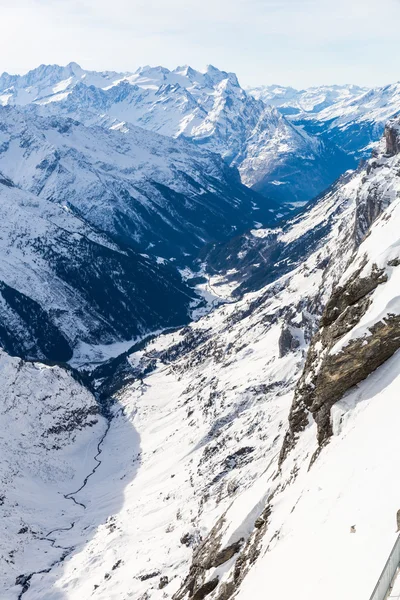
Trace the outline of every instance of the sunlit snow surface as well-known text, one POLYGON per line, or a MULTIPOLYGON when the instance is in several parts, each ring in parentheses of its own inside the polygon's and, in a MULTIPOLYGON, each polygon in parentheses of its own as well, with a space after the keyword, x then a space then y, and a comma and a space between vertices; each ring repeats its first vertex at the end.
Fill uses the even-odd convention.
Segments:
MULTIPOLYGON (((68 520, 76 522, 73 529, 56 533, 57 546, 75 548, 62 563, 53 567, 50 573, 34 575, 25 596, 26 600, 81 600, 92 596, 109 600, 129 597, 138 598, 147 591, 152 599, 171 597, 181 583, 189 567, 193 549, 180 541, 188 533, 193 545, 206 535, 219 516, 231 506, 224 536, 226 541, 250 531, 268 493, 285 430, 295 383, 303 364, 307 343, 305 331, 316 326, 307 306, 321 291, 323 257, 336 257, 322 293, 327 296, 333 281, 339 277, 342 262, 346 260, 345 243, 338 253, 337 242, 339 236, 346 238, 352 229, 356 194, 362 179, 358 178, 337 194, 335 203, 330 196, 324 206, 318 205, 308 217, 308 224, 293 223, 301 237, 307 227, 313 227, 323 218, 332 218, 330 232, 316 252, 302 265, 270 286, 235 303, 225 304, 190 326, 193 343, 175 357, 159 359, 156 370, 120 393, 113 408, 114 418, 101 447, 101 464, 84 489, 74 497, 86 506, 86 510, 65 499, 62 505, 66 518, 48 515, 49 529, 63 527, 68 520), (278 348, 282 325, 290 318, 292 332, 298 341, 297 349, 280 358, 278 348), (169 584, 161 591, 158 586, 161 575, 169 576, 169 584), (349 228, 343 229, 339 215, 349 228)), ((156 353, 187 341, 184 331, 162 335, 129 359, 135 367, 156 353)), ((14 569, 7 573, 6 589, 10 590, 17 574, 14 569)), ((315 436, 310 432, 308 452, 315 448, 315 436)), ((292 507, 291 494, 284 504, 292 507)), ((282 518, 277 511, 277 524, 282 518)), ((17 596, 10 591, 9 599, 17 596)))
MULTIPOLYGON (((245 581, 238 597, 244 599, 256 598, 261 588, 266 597, 336 600, 342 598, 363 599, 370 596, 396 538, 396 513, 399 506, 400 480, 392 474, 399 470, 398 433, 399 408, 398 395, 400 380, 400 354, 396 355, 333 408, 335 437, 308 473, 306 464, 302 474, 277 504, 271 524, 271 532, 279 531, 278 539, 271 542, 265 539, 263 556, 245 581), (349 532, 352 525, 356 526, 356 533, 349 532), (290 576, 284 576, 289 569, 290 576)), ((303 452, 309 456, 308 441, 305 437, 303 452)))
MULTIPOLYGON (((397 254, 396 224, 398 220, 397 159, 386 159, 380 171, 358 172, 279 234, 284 243, 294 243, 306 233, 327 225, 324 237, 303 263, 270 285, 234 303, 226 303, 183 330, 159 336, 129 358, 135 369, 154 359, 156 369, 122 389, 115 397, 109 431, 93 396, 65 371, 1 356, 1 383, 5 400, 1 416, 2 445, 1 482, 1 553, 4 565, 1 599, 16 600, 22 592, 17 577, 34 573, 23 600, 110 600, 171 598, 189 571, 193 548, 224 513, 223 545, 248 536, 273 491, 272 512, 259 557, 238 591, 238 599, 275 598, 309 600, 364 599, 370 595, 394 541, 400 493, 398 442, 400 357, 398 353, 333 407, 332 413, 334 436, 310 469, 310 460, 317 447, 315 426, 310 424, 275 479, 278 459, 296 382, 302 370, 310 337, 317 327, 317 319, 335 283, 350 276, 360 257, 353 253, 355 209, 369 186, 389 194, 385 217, 378 220, 359 251, 367 256, 366 270, 375 262, 383 266, 397 254), (288 326, 297 343, 289 353, 279 353, 279 342, 283 328, 288 326), (165 588, 159 589, 160 576, 170 579, 165 588)), ((383 305, 397 308, 398 283, 395 270, 384 286, 376 290, 365 323, 351 333, 358 338, 366 332, 361 327, 379 319, 383 305)), ((209 283, 208 294, 219 288, 226 301, 229 292, 219 280, 209 283)), ((221 580, 229 578, 232 560, 217 570, 221 580)), ((261 241, 270 234, 261 228, 253 231, 252 236, 261 241)), ((211 580, 216 572, 210 568, 206 578, 211 580)))
MULTIPOLYGON (((170 137, 189 139, 206 149, 221 155, 228 164, 238 167, 243 181, 246 185, 255 186, 267 196, 282 201, 307 201, 330 185, 343 170, 340 166, 344 158, 341 152, 328 147, 316 136, 307 134, 302 127, 295 126, 278 111, 266 97, 266 102, 242 89, 235 74, 220 70, 210 65, 202 73, 187 66, 170 70, 166 68, 145 66, 132 73, 98 72, 86 71, 73 62, 65 67, 45 64, 23 76, 4 75, 0 77, 0 106, 18 106, 35 114, 70 117, 86 125, 97 125, 126 133, 136 126, 170 137)), ((338 101, 339 95, 334 93, 329 96, 331 102, 338 101)))

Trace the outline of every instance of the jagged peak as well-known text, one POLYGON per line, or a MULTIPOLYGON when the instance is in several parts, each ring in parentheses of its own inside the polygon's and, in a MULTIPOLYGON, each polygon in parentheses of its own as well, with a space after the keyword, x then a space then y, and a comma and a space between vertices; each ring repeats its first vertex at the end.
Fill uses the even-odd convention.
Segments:
POLYGON ((171 73, 171 71, 167 68, 160 65, 154 66, 148 65, 144 65, 146 66, 140 67, 136 70, 134 74, 140 74, 155 73, 160 73, 165 75, 171 73))
POLYGON ((172 72, 178 75, 180 75, 191 78, 192 77, 196 77, 194 76, 199 75, 199 71, 198 71, 194 69, 189 65, 183 65, 175 68, 172 72))
POLYGON ((239 83, 235 73, 223 71, 214 66, 210 64, 206 66, 205 75, 214 82, 218 82, 227 79, 234 85, 239 87, 239 83))

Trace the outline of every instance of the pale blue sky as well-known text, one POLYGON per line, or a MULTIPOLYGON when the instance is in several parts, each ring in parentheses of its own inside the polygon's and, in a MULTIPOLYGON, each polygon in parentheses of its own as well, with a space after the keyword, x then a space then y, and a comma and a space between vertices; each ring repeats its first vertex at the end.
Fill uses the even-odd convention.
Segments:
POLYGON ((195 68, 201 68, 210 63, 222 69, 236 71, 242 85, 277 83, 299 87, 329 83, 351 83, 374 86, 400 80, 399 58, 400 54, 400 0, 390 0, 128 0, 0 0, 0 71, 23 72, 42 63, 65 64, 74 60, 87 69, 133 70, 144 64, 161 64, 170 68, 180 64, 189 64, 195 68))

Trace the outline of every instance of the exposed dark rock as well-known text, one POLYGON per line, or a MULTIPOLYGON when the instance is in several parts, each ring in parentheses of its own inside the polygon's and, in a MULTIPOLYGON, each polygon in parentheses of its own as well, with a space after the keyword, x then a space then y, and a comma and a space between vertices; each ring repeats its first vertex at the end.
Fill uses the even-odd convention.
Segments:
POLYGON ((371 300, 370 296, 377 286, 385 282, 387 278, 383 271, 374 266, 369 277, 359 278, 362 267, 348 280, 345 286, 336 289, 327 304, 321 320, 321 328, 314 338, 309 350, 304 370, 296 389, 294 401, 289 416, 289 430, 285 437, 280 456, 280 465, 296 442, 299 433, 307 426, 311 414, 317 424, 318 430, 318 442, 320 447, 331 437, 332 431, 330 416, 331 408, 352 387, 362 381, 396 352, 400 347, 400 316, 388 314, 386 318, 370 327, 369 335, 351 341, 338 353, 329 353, 334 345, 358 323, 367 310, 371 300))
POLYGON ((240 538, 238 541, 232 544, 218 552, 213 561, 212 567, 217 567, 223 564, 229 560, 237 553, 238 553, 244 542, 244 538, 240 538))
POLYGON ((281 358, 298 348, 300 344, 298 339, 293 335, 290 326, 282 326, 281 332, 278 343, 279 347, 279 357, 281 358))
POLYGON ((46 431, 45 436, 53 434, 58 435, 63 432, 70 432, 87 427, 91 427, 97 423, 97 419, 88 419, 92 415, 98 415, 100 411, 98 404, 87 407, 89 408, 81 408, 71 411, 65 412, 61 421, 52 426, 46 431))
POLYGON ((180 539, 181 544, 182 544, 188 547, 194 547, 199 541, 199 537, 197 533, 198 532, 186 532, 180 539))
POLYGON ((389 315, 386 319, 375 324, 370 330, 370 336, 352 341, 338 354, 328 355, 317 379, 318 390, 307 399, 309 409, 313 415, 318 427, 318 441, 320 445, 332 435, 330 416, 331 407, 352 387, 362 381, 387 360, 400 348, 400 315, 389 315))
POLYGON ((18 531, 18 534, 24 534, 28 532, 29 530, 27 526, 23 527, 18 531))
POLYGON ((228 581, 230 582, 225 582, 221 584, 217 600, 229 600, 232 596, 236 589, 235 582, 233 581, 228 581))
MULTIPOLYGON (((353 327, 347 316, 344 320, 343 313, 350 307, 354 307, 361 300, 366 298, 368 294, 374 290, 378 285, 388 280, 383 270, 373 269, 369 277, 360 278, 360 274, 365 265, 363 264, 347 282, 345 287, 337 287, 332 294, 326 305, 325 309, 320 322, 321 327, 328 327, 334 322, 339 320, 340 315, 342 318, 342 326, 345 332, 337 331, 333 337, 341 337, 347 331, 353 327)), ((354 322, 358 322, 359 318, 354 322)))
POLYGON ((169 581, 168 576, 162 576, 160 579, 159 585, 159 589, 162 589, 168 585, 169 581))
POLYGON ((231 469, 235 467, 239 464, 243 464, 244 459, 250 454, 255 451, 253 447, 246 446, 239 449, 234 453, 226 458, 224 462, 225 466, 231 469))
POLYGON ((218 586, 219 578, 217 577, 203 584, 200 588, 196 590, 192 597, 193 600, 202 600, 208 595, 218 586))
POLYGON ((389 156, 393 156, 400 153, 400 122, 397 118, 387 123, 384 134, 386 141, 386 152, 389 156))
POLYGON ((18 575, 16 579, 15 585, 19 585, 23 586, 29 581, 30 577, 29 575, 18 575))
POLYGON ((395 267, 400 266, 400 259, 396 258, 392 260, 389 260, 387 264, 391 267, 395 267))
POLYGON ((145 581, 151 579, 160 575, 160 571, 157 570, 140 576, 138 577, 140 581, 145 581))
POLYGON ((268 505, 257 520, 258 524, 254 529, 247 541, 242 538, 226 547, 221 549, 221 530, 224 523, 224 516, 219 519, 207 537, 195 551, 189 573, 183 584, 173 597, 173 600, 183 600, 187 595, 192 600, 205 597, 201 595, 206 591, 210 594, 218 585, 218 578, 212 580, 213 586, 211 590, 207 587, 211 582, 204 583, 207 571, 223 564, 237 555, 234 565, 234 576, 232 581, 224 582, 218 591, 217 600, 228 600, 235 592, 251 566, 255 561, 259 553, 260 543, 268 525, 268 521, 272 508, 268 505))
POLYGON ((203 542, 197 547, 193 553, 192 563, 189 569, 189 573, 179 590, 173 595, 173 600, 183 600, 188 594, 191 599, 196 590, 200 590, 204 583, 206 571, 212 567, 214 559, 220 551, 221 529, 224 522, 224 517, 221 517, 214 526, 203 542))
POLYGON ((19 585, 23 588, 21 594, 23 594, 29 589, 30 585, 30 581, 33 575, 34 574, 31 574, 27 575, 18 575, 15 581, 15 585, 19 585))
POLYGON ((259 555, 262 540, 267 530, 269 517, 271 513, 271 508, 268 504, 258 519, 257 519, 259 526, 254 528, 246 543, 243 546, 235 563, 234 569, 233 580, 226 583, 220 590, 217 600, 228 600, 237 590, 251 567, 257 559, 259 555))

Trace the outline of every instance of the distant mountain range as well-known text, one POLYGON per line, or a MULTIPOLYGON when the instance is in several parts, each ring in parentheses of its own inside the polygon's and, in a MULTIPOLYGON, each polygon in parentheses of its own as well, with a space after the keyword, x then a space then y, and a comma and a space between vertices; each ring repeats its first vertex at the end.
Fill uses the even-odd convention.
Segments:
POLYGON ((247 90, 256 98, 263 100, 267 103, 278 108, 280 112, 288 117, 292 123, 300 126, 311 135, 315 135, 325 142, 334 144, 356 160, 369 157, 372 147, 376 145, 381 137, 387 120, 400 114, 400 82, 395 84, 369 89, 352 85, 336 86, 324 86, 301 90, 297 90, 291 87, 271 86, 263 86, 247 90))
MULTIPOLYGON (((208 150, 220 154, 227 164, 238 168, 243 182, 268 198, 290 204, 307 201, 325 189, 345 170, 353 166, 355 160, 333 141, 287 119, 277 100, 281 92, 276 91, 275 100, 271 92, 263 98, 259 92, 254 96, 241 88, 236 76, 210 66, 203 73, 186 66, 171 70, 161 67, 142 67, 134 73, 98 72, 85 71, 74 62, 64 67, 43 65, 23 76, 1 75, 0 80, 0 103, 28 108, 34 105, 40 115, 68 116, 86 125, 93 124, 126 131, 134 125, 171 137, 184 138, 208 150)), ((336 101, 340 95, 330 94, 330 102, 336 101)))

